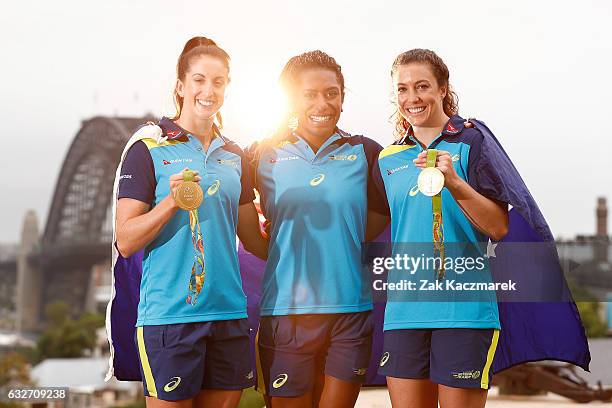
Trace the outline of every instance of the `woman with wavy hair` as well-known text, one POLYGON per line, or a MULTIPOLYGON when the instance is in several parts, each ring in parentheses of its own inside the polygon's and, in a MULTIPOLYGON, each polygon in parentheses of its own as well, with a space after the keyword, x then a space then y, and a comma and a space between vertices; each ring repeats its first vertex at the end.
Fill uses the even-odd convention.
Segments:
MULTIPOLYGON (((434 262, 410 275, 397 267, 389 272, 389 283, 394 284, 406 279, 418 284, 416 294, 389 293, 384 320, 384 343, 379 373, 386 376, 393 406, 402 408, 481 407, 485 404, 493 373, 522 362, 552 359, 574 362, 588 368, 588 347, 576 308, 571 299, 557 299, 548 305, 532 296, 529 304, 509 299, 508 303, 499 303, 496 289, 462 293, 453 289, 456 282, 491 287, 495 278, 492 273, 495 260, 494 242, 502 241, 509 232, 513 241, 538 240, 552 243, 552 234, 522 180, 499 143, 484 124, 477 120, 466 121, 458 115, 457 99, 449 84, 449 70, 440 57, 430 50, 414 49, 396 56, 391 71, 396 107, 396 141, 380 152, 375 174, 380 191, 387 197, 391 218, 391 238, 394 245, 394 256, 404 254, 419 257, 425 250, 434 262), (472 259, 474 268, 465 271, 465 255, 472 259), (509 217, 508 205, 514 207, 509 217)), ((561 271, 553 268, 556 252, 547 266, 536 270, 562 286, 564 282, 561 271)), ((515 256, 511 265, 514 272, 527 270, 515 256)), ((498 251, 504 251, 507 245, 499 245, 498 251)), ((523 290, 532 282, 525 280, 523 290)))

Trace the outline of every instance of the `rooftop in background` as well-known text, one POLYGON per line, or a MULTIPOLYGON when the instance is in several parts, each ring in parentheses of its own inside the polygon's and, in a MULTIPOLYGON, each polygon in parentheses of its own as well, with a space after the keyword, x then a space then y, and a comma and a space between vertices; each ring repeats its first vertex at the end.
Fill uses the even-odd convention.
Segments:
POLYGON ((108 367, 108 358, 76 358, 74 359, 49 359, 45 360, 33 368, 31 375, 32 379, 41 387, 67 387, 74 390, 78 390, 86 392, 91 392, 104 389, 123 390, 130 390, 134 388, 136 383, 130 382, 120 382, 114 379, 106 383, 103 381, 108 367))
POLYGON ((10 348, 18 346, 34 347, 36 343, 31 339, 24 336, 21 336, 15 333, 10 333, 0 332, 0 348, 10 348))

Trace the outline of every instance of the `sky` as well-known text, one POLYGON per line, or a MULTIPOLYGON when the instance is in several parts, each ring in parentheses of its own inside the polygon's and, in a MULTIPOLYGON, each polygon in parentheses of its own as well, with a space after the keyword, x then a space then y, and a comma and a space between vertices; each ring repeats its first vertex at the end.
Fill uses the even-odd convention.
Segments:
POLYGON ((610 134, 612 39, 612 3, 606 0, 562 1, 371 1, 320 0, 296 1, 103 1, 23 1, 4 6, 0 19, 0 111, 4 140, 1 146, 0 189, 4 194, 0 215, 0 244, 19 241, 22 221, 28 208, 36 211, 42 231, 64 157, 83 120, 100 115, 140 116, 149 112, 157 116, 174 114, 171 99, 177 58, 186 40, 200 34, 213 39, 232 56, 231 82, 223 109, 226 135, 243 146, 266 135, 276 122, 279 108, 277 79, 284 64, 292 56, 313 49, 324 50, 341 63, 348 90, 339 126, 352 134, 364 134, 384 145, 392 142, 390 65, 397 54, 412 48, 430 48, 440 55, 449 67, 451 84, 459 96, 460 115, 482 119, 494 131, 520 172, 557 237, 570 238, 579 233, 593 234, 596 197, 612 198, 612 138, 610 134))

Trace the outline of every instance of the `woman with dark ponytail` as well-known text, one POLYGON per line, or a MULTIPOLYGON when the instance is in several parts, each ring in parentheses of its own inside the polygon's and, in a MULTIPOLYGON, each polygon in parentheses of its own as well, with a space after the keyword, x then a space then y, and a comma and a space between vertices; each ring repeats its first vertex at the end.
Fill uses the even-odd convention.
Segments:
POLYGON ((130 379, 128 374, 120 374, 118 356, 134 349, 118 340, 122 322, 130 318, 129 313, 119 311, 126 303, 122 288, 138 275, 135 270, 121 270, 131 265, 142 269, 137 313, 134 339, 148 406, 161 407, 183 406, 236 407, 243 389, 251 387, 253 379, 245 296, 242 287, 236 248, 236 233, 247 250, 262 258, 267 257, 267 242, 260 231, 258 216, 253 202, 254 196, 245 158, 240 148, 221 133, 222 121, 220 112, 229 80, 229 55, 213 41, 204 37, 194 37, 187 42, 178 60, 175 91, 176 115, 143 127, 130 139, 122 157, 115 188, 114 288, 107 323, 111 345, 111 374, 130 379))
POLYGON ((353 407, 364 379, 370 358, 373 326, 370 279, 360 264, 361 244, 368 236, 376 236, 387 222, 384 198, 378 195, 370 175, 382 146, 365 136, 353 136, 337 128, 345 93, 344 78, 339 64, 329 55, 321 51, 311 51, 291 58, 281 73, 280 82, 288 101, 288 112, 276 134, 251 149, 254 182, 260 194, 262 212, 270 223, 270 251, 262 283, 261 316, 258 338, 260 385, 272 407, 353 407), (366 219, 371 226, 366 233, 366 219))

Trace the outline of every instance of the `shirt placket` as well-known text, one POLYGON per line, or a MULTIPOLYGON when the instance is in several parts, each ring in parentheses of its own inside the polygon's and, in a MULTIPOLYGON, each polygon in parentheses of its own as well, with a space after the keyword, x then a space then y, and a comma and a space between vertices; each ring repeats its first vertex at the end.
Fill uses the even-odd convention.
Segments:
POLYGON ((326 140, 320 147, 316 153, 312 149, 309 145, 305 140, 298 136, 298 142, 297 144, 305 157, 313 167, 320 164, 321 158, 325 157, 328 152, 327 151, 330 145, 340 138, 340 137, 336 132, 326 140))
POLYGON ((208 174, 208 161, 210 157, 212 157, 214 152, 218 149, 223 146, 223 142, 220 137, 215 137, 210 144, 207 152, 205 152, 201 143, 199 140, 191 135, 189 135, 190 142, 190 146, 198 152, 202 157, 202 163, 204 168, 204 172, 208 174))

